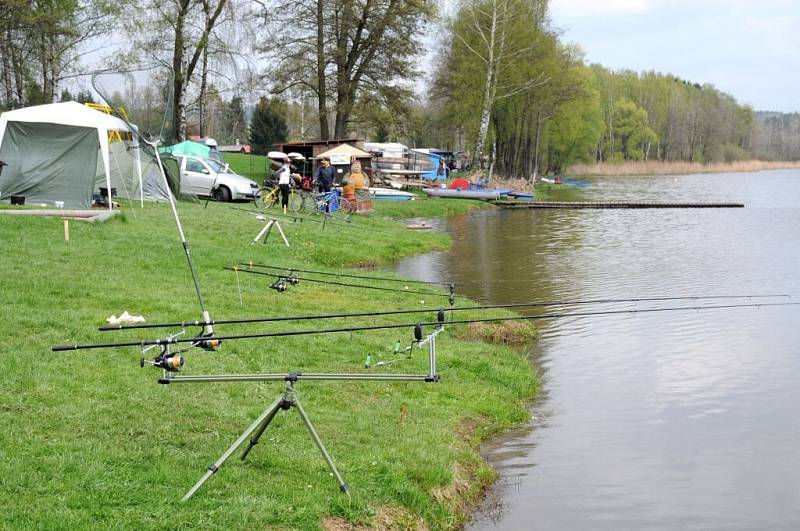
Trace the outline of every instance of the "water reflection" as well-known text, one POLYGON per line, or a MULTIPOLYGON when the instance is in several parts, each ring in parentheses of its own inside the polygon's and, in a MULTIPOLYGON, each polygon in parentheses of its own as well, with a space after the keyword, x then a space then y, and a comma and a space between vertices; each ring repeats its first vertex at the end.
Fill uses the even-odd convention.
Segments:
MULTIPOLYGON (((503 476, 492 495, 491 510, 476 514, 475 529, 800 529, 800 453, 796 448, 800 427, 796 404, 800 402, 800 361, 793 337, 800 313, 789 307, 676 312, 536 321, 543 335, 531 355, 544 380, 544 393, 532 407, 532 424, 487 445, 484 452, 503 476)), ((445 228, 454 238, 453 250, 402 262, 398 269, 422 278, 456 282, 465 294, 497 302, 705 294, 780 293, 800 294, 795 268, 800 251, 799 171, 746 174, 604 179, 591 188, 596 199, 739 201, 748 204, 746 209, 702 210, 484 211, 452 220, 445 228)), ((676 306, 673 302, 635 307, 676 306)))

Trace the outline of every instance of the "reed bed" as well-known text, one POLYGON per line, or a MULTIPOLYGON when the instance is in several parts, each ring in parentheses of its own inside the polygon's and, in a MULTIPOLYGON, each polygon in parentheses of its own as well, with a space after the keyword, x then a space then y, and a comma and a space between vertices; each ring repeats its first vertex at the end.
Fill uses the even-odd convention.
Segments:
POLYGON ((703 173, 755 172, 759 171, 800 168, 800 162, 748 160, 729 163, 710 163, 706 164, 675 161, 671 162, 657 161, 632 161, 621 163, 576 164, 569 167, 566 173, 578 175, 592 175, 613 176, 636 175, 675 175, 703 173))

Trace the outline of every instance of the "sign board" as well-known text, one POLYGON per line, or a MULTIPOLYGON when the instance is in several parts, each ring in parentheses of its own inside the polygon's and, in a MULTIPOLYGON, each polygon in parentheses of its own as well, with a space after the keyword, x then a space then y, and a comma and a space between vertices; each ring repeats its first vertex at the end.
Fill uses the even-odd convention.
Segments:
POLYGON ((345 154, 332 154, 330 157, 330 161, 332 165, 345 165, 350 164, 350 156, 345 154))

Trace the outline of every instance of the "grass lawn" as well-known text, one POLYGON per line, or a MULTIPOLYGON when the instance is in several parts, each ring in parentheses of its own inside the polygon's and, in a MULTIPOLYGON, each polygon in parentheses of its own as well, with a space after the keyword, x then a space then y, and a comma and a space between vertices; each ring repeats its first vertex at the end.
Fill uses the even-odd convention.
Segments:
MULTIPOLYGON (((523 353, 504 346, 461 340, 464 327, 450 326, 438 340, 440 384, 300 381, 296 386, 304 407, 353 494, 342 495, 295 410, 280 413, 244 463, 235 454, 190 502, 178 500, 254 419, 280 394, 284 383, 156 384, 161 371, 139 365, 138 347, 51 353, 51 345, 153 339, 172 331, 98 332, 108 316, 126 311, 144 315, 149 322, 201 319, 171 211, 167 205, 149 205, 99 225, 71 221, 71 242, 64 242, 62 219, 0 216, 0 239, 3 243, 0 329, 5 340, 0 406, 0 527, 9 529, 160 528, 312 529, 348 525, 414 527, 423 523, 434 530, 463 524, 465 503, 475 498, 493 475, 478 456, 478 440, 526 420, 526 404, 537 385, 523 353)), ((269 278, 241 273, 237 276, 222 267, 249 260, 314 269, 389 262, 402 256, 448 247, 448 235, 407 230, 391 218, 453 214, 475 207, 468 201, 422 200, 406 203, 378 204, 378 215, 352 222, 371 230, 282 222, 292 247, 286 248, 275 233, 266 244, 249 244, 262 225, 254 216, 219 203, 178 205, 207 305, 214 319, 406 308, 438 308, 447 298, 347 288, 304 282, 282 294, 268 288, 269 278)), ((411 328, 401 330, 229 341, 217 352, 188 351, 185 374, 320 372, 362 372, 367 352, 377 361, 390 358, 394 341, 411 342, 411 328)), ((411 321, 415 318, 376 317, 318 322, 217 326, 217 334, 228 334, 411 321)), ((391 372, 425 373, 428 357, 418 351, 410 362, 390 365, 391 372)))
POLYGON ((235 173, 249 178, 258 183, 262 183, 267 172, 267 169, 270 162, 266 156, 250 154, 232 153, 223 153, 225 161, 235 173))

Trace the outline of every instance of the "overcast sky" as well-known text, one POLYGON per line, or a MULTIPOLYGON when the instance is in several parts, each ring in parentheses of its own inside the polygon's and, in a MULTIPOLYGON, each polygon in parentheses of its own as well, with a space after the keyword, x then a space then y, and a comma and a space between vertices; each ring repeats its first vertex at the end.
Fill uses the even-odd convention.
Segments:
POLYGON ((800 0, 551 0, 550 6, 553 25, 562 30, 562 41, 578 43, 585 50, 587 62, 596 62, 612 69, 652 70, 673 74, 692 82, 709 83, 756 109, 789 112, 800 111, 800 0))

